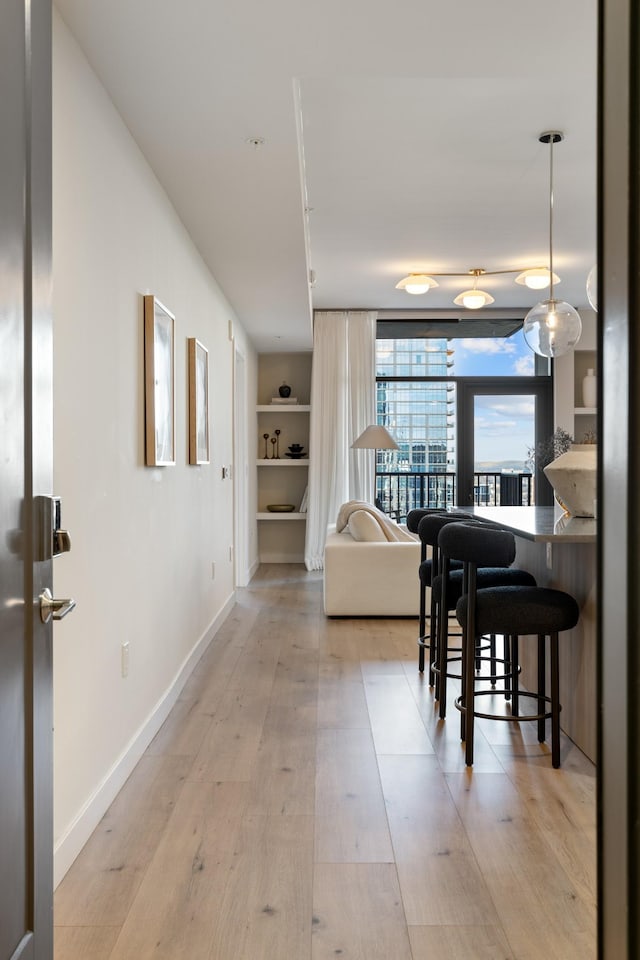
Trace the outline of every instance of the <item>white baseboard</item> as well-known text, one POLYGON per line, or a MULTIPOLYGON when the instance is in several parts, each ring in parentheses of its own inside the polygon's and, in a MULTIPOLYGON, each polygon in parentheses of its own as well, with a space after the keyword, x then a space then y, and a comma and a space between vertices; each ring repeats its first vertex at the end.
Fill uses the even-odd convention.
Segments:
POLYGON ((145 721, 131 739, 125 748, 54 848, 54 889, 58 885, 86 843, 167 717, 190 675, 234 605, 235 591, 226 602, 218 614, 185 659, 168 688, 160 698, 145 721))
POLYGON ((292 554, 270 553, 265 553, 260 555, 259 562, 267 564, 277 564, 304 563, 304 554, 292 554))
POLYGON ((247 584, 251 582, 256 573, 258 569, 260 564, 260 559, 256 558, 249 568, 248 573, 247 584))

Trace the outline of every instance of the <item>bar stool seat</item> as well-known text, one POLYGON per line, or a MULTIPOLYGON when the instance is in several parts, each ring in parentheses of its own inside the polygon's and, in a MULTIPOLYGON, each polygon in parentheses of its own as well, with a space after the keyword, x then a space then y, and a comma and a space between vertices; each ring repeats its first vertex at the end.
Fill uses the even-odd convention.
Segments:
MULTIPOLYGON (((479 567, 477 573, 477 589, 502 588, 513 586, 527 586, 536 587, 535 577, 527 571, 512 567, 479 567)), ((463 595, 463 562, 450 560, 451 567, 448 575, 446 589, 446 601, 447 609, 453 611, 463 595)), ((442 590, 443 574, 438 574, 433 581, 432 587, 442 598, 442 590)), ((495 631, 483 628, 482 633, 491 633, 495 631)))
MULTIPOLYGON (((554 589, 534 586, 528 588, 514 584, 487 588, 481 587, 481 575, 485 570, 478 569, 477 590, 475 617, 476 631, 481 633, 536 634, 548 635, 572 629, 579 621, 579 608, 574 598, 568 594, 554 589)), ((456 618, 464 623, 468 617, 469 596, 461 596, 456 603, 456 618)))

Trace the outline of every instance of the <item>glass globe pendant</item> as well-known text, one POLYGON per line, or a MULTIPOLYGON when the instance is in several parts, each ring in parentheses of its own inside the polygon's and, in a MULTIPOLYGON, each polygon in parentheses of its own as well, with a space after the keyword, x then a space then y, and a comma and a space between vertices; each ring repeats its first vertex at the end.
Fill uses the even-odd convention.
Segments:
POLYGON ((586 283, 586 292, 588 301, 590 305, 595 312, 598 312, 598 302, 597 298, 598 290, 598 276, 597 265, 594 265, 589 272, 586 283))
POLYGON ((539 138, 540 142, 549 144, 550 151, 549 202, 549 255, 550 297, 534 306, 525 317, 523 327, 523 335, 531 350, 537 354, 550 358, 560 356, 570 351, 579 340, 582 330, 582 323, 578 313, 569 303, 555 299, 553 295, 554 274, 553 269, 553 246, 552 242, 553 222, 553 144, 563 141, 562 133, 554 131, 541 134, 539 138))
POLYGON ((530 348, 536 353, 544 357, 553 358, 569 352, 576 344, 581 334, 582 326, 580 317, 576 310, 567 302, 554 299, 549 299, 539 303, 530 310, 524 320, 523 334, 530 348))

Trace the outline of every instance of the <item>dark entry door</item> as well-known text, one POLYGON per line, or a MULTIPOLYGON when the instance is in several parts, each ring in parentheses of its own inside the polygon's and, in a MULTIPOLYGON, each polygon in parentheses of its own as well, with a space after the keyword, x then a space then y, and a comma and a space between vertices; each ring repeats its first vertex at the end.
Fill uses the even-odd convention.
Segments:
POLYGON ((51 200, 51 0, 4 0, 0 5, 0 270, 0 960, 44 960, 52 957, 52 800, 51 626, 41 623, 38 598, 43 588, 51 586, 51 562, 43 545, 39 495, 51 494, 52 458, 50 270, 51 200))
MULTIPOLYGON (((481 505, 493 502, 493 490, 484 489, 496 482, 495 477, 501 473, 500 485, 510 493, 503 505, 518 503, 520 491, 514 496, 510 479, 518 486, 518 478, 510 473, 524 469, 528 451, 553 432, 553 403, 552 384, 549 378, 515 378, 503 377, 499 379, 466 379, 458 391, 458 502, 462 507, 476 502, 481 505)), ((538 506, 553 503, 551 488, 542 471, 534 468, 533 488, 526 491, 538 506)))

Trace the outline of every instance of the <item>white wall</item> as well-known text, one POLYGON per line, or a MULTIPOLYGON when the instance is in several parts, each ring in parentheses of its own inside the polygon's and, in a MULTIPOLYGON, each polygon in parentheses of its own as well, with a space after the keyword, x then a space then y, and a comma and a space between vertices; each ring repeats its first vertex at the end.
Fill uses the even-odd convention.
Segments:
POLYGON ((77 609, 54 629, 56 878, 63 875, 167 712, 187 674, 233 602, 233 480, 222 480, 222 465, 231 465, 233 449, 233 344, 229 337, 229 321, 246 358, 247 410, 254 410, 258 360, 233 312, 199 256, 170 203, 68 30, 56 15, 54 25, 54 117, 53 172, 55 492, 63 498, 63 519, 71 534, 73 552, 54 561, 55 595, 76 597, 77 609), (144 467, 143 325, 142 294, 154 293, 176 315, 176 396, 177 464, 171 468, 144 467), (187 466, 186 337, 197 336, 210 351, 211 465, 187 466), (130 641, 129 676, 121 676, 121 642, 130 641))

